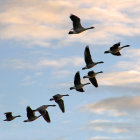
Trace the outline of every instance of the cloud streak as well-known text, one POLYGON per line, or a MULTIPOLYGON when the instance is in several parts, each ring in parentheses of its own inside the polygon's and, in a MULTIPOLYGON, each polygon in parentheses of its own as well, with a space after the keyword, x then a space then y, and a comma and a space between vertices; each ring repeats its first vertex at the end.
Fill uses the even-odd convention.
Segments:
POLYGON ((96 114, 102 114, 100 115, 105 114, 111 116, 134 116, 132 115, 138 116, 136 115, 140 114, 140 109, 139 111, 140 105, 140 96, 130 97, 132 96, 122 96, 124 97, 111 98, 105 99, 101 101, 86 105, 84 108, 84 111, 89 111, 96 114))
POLYGON ((92 43, 93 37, 94 36, 95 44, 107 43, 119 37, 117 35, 126 36, 136 36, 140 34, 140 30, 139 10, 140 2, 137 0, 124 0, 122 3, 122 0, 118 0, 116 6, 116 1, 114 0, 106 2, 104 1, 93 1, 89 0, 85 2, 86 1, 81 1, 77 2, 73 1, 66 1, 62 0, 58 1, 54 0, 55 1, 51 1, 39 0, 41 1, 34 0, 30 0, 30 2, 26 0, 20 0, 22 1, 14 0, 12 4, 10 0, 7 0, 2 3, 0 7, 2 10, 0 13, 0 19, 4 19, 0 21, 1 28, 1 32, 0 39, 5 39, 26 40, 31 45, 35 45, 35 43, 41 46, 45 46, 49 47, 52 43, 51 41, 55 39, 59 42, 69 42, 66 36, 69 30, 72 26, 69 16, 71 12, 81 17, 84 26, 90 26, 85 24, 85 23, 96 26, 95 30, 93 31, 86 32, 78 36, 69 38, 74 42, 78 39, 86 43, 92 43), (77 3, 74 6, 73 3, 77 3), (89 38, 85 38, 86 35, 89 38))
POLYGON ((28 69, 32 70, 36 69, 36 70, 40 69, 49 68, 49 67, 54 68, 63 68, 69 65, 72 67, 73 66, 82 66, 80 65, 84 64, 84 62, 83 58, 75 56, 67 58, 60 58, 56 60, 50 59, 42 59, 34 61, 32 60, 16 59, 4 60, 4 61, 2 65, 3 68, 8 67, 9 67, 16 70, 24 69, 28 69))
MULTIPOLYGON (((101 120, 94 120, 90 122, 89 123, 87 126, 91 130, 95 132, 96 131, 97 131, 107 134, 117 134, 118 137, 115 137, 115 139, 120 140, 127 139, 135 139, 139 138, 139 129, 140 131, 139 123, 138 123, 134 121, 117 121, 101 120)), ((91 140, 114 140, 114 138, 113 137, 95 137, 91 138, 91 140)))

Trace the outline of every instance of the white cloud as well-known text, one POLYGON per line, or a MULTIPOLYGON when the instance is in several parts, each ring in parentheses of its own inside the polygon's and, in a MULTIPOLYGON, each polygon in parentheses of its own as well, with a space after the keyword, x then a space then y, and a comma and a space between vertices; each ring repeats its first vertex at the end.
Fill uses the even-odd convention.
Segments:
POLYGON ((97 136, 95 137, 93 137, 88 140, 113 140, 113 139, 109 137, 97 136))
POLYGON ((140 96, 130 97, 132 96, 122 96, 124 97, 111 98, 105 99, 101 101, 86 105, 84 108, 84 111, 89 111, 93 113, 100 114, 104 114, 112 116, 131 116, 135 115, 136 116, 140 114, 140 109, 139 111, 140 105, 140 96))
POLYGON ((65 58, 60 58, 56 60, 48 59, 44 58, 46 59, 37 60, 35 61, 31 60, 15 59, 5 60, 2 65, 4 67, 9 67, 13 69, 19 70, 20 69, 41 69, 50 67, 55 68, 62 68, 68 66, 68 65, 72 67, 73 66, 80 66, 84 64, 84 62, 83 58, 75 56, 71 56, 73 57, 65 58))
POLYGON ((98 79, 98 80, 101 85, 112 86, 128 86, 130 83, 131 87, 135 87, 137 83, 138 85, 140 82, 140 72, 135 70, 130 70, 128 71, 116 72, 104 73, 104 75, 98 79))
POLYGON ((140 61, 139 63, 140 55, 140 49, 128 49, 130 50, 126 50, 126 55, 125 53, 123 57, 126 58, 127 58, 127 60, 118 62, 116 65, 116 67, 120 69, 131 70, 136 71, 140 71, 140 61), (129 62, 128 60, 129 58, 129 62))
POLYGON ((14 0, 11 4, 11 0, 5 0, 1 5, 2 12, 0 12, 0 19, 4 19, 0 21, 1 27, 1 32, 0 39, 4 39, 27 40, 30 45, 34 45, 36 44, 45 47, 51 46, 51 40, 55 39, 60 42, 64 41, 70 43, 66 38, 69 30, 72 26, 69 16, 72 12, 77 15, 81 17, 83 26, 95 26, 95 29, 92 31, 88 31, 79 35, 75 36, 75 35, 69 37, 73 42, 78 40, 77 39, 87 43, 92 43, 93 37, 96 41, 93 43, 99 44, 108 43, 119 37, 117 35, 128 36, 135 36, 140 34, 140 27, 139 10, 140 2, 137 0, 124 0, 122 3, 122 0, 118 0, 116 5, 116 0, 108 1, 96 1, 98 0, 92 1, 91 0, 85 1, 78 1, 76 2, 72 0, 66 1, 62 0, 58 1, 57 0, 51 1, 39 0, 41 1, 34 0, 30 0, 30 2, 26 0, 20 0, 22 1, 14 0), (86 22, 89 25, 85 25, 86 22))
POLYGON ((68 76, 74 73, 70 72, 72 71, 64 70, 59 70, 61 71, 56 71, 52 73, 52 76, 56 78, 63 78, 68 76))
POLYGON ((35 84, 36 82, 34 79, 33 81, 31 76, 27 76, 25 77, 24 78, 21 83, 21 85, 25 86, 29 86, 35 84))
MULTIPOLYGON (((118 136, 120 136, 115 139, 122 140, 120 139, 125 139, 126 134, 129 138, 136 136, 134 137, 139 137, 139 129, 140 131, 139 123, 138 123, 135 121, 118 121, 112 120, 114 121, 104 120, 97 120, 99 121, 94 120, 94 121, 89 122, 87 126, 89 128, 92 130, 101 132, 105 132, 106 134, 110 133, 108 134, 115 133, 113 134, 118 134, 118 136)), ((94 140, 98 139, 96 140, 101 139, 101 140, 104 138, 100 137, 94 137, 93 140, 96 139, 94 140)), ((111 139, 113 140, 113 138, 108 138, 111 139)), ((105 139, 107 139, 106 136, 105 139)))

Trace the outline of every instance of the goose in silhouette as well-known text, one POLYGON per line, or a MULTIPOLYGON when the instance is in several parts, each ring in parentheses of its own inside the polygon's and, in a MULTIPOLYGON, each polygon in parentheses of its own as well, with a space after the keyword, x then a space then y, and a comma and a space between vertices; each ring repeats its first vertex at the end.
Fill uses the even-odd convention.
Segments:
POLYGON ((96 75, 100 73, 104 73, 101 71, 96 73, 93 71, 89 71, 87 76, 82 77, 85 78, 89 78, 90 82, 96 87, 98 87, 98 84, 96 79, 96 75))
POLYGON ((24 122, 31 122, 39 118, 41 115, 37 116, 35 116, 35 114, 34 110, 32 110, 28 105, 26 109, 27 113, 27 116, 28 120, 24 120, 24 122))
POLYGON ((127 45, 120 47, 120 42, 119 42, 115 44, 111 47, 110 46, 110 50, 103 52, 106 53, 111 53, 112 55, 121 56, 120 50, 126 47, 129 47, 131 45, 127 45))
POLYGON ((93 67, 98 64, 103 63, 105 63, 103 61, 97 62, 93 62, 92 58, 90 53, 89 46, 86 46, 84 53, 84 57, 86 65, 86 66, 82 68, 82 70, 89 69, 93 67))
POLYGON ((3 121, 11 121, 18 117, 22 117, 20 115, 14 116, 13 117, 12 112, 8 112, 4 113, 6 117, 7 118, 3 121))
POLYGON ((35 110, 33 111, 37 111, 41 114, 45 121, 47 121, 49 124, 51 122, 49 114, 47 110, 46 110, 49 106, 53 106, 53 107, 57 105, 43 105, 41 106, 35 110))
POLYGON ((54 101, 53 100, 58 104, 60 108, 63 113, 65 112, 64 101, 62 99, 63 96, 70 96, 67 94, 63 95, 57 94, 53 96, 54 97, 50 99, 50 101, 54 101))
POLYGON ((84 87, 86 85, 91 84, 89 83, 82 84, 81 81, 80 74, 79 70, 75 75, 74 82, 74 86, 69 88, 71 89, 70 90, 74 89, 80 92, 84 92, 83 86, 84 87))
POLYGON ((76 34, 80 33, 89 29, 92 29, 96 27, 93 27, 85 28, 81 25, 80 18, 75 15, 71 14, 70 17, 71 21, 72 19, 73 24, 73 28, 72 29, 74 30, 69 31, 69 34, 76 34))

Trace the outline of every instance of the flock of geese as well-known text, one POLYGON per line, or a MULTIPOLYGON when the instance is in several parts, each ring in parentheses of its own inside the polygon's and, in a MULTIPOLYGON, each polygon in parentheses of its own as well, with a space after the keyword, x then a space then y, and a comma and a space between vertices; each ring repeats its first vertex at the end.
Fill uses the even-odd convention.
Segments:
MULTIPOLYGON (((49 107, 54 107, 57 105, 43 105, 34 110, 29 106, 28 105, 26 109, 27 115, 27 120, 24 120, 24 122, 31 122, 37 119, 42 116, 46 122, 50 123, 51 122, 49 114, 47 110, 45 110, 49 107), (39 117, 38 115, 37 117, 35 114, 36 111, 40 113, 39 117)), ((84 31, 95 28, 95 27, 84 28, 81 24, 80 19, 80 18, 75 15, 71 14, 70 17, 73 23, 73 27, 69 32, 69 34, 78 34, 84 31)), ((104 63, 103 61, 95 62, 93 60, 91 56, 90 50, 88 45, 87 47, 86 45, 84 53, 84 57, 86 65, 86 66, 82 68, 82 70, 89 69, 97 65, 98 64, 104 63)), ((81 72, 77 71, 74 78, 74 86, 69 88, 71 89, 69 90, 75 89, 75 90, 80 92, 84 92, 84 91, 83 87, 86 85, 91 84, 89 83, 82 84, 81 82, 80 73, 81 72)), ((111 48, 103 53, 107 54, 105 53, 110 53, 113 55, 117 56, 121 56, 120 50, 126 47, 128 47, 131 45, 127 45, 120 47, 120 42, 119 42, 115 44, 114 44, 111 48)), ((65 108, 63 99, 63 96, 69 96, 68 94, 64 95, 56 94, 50 100, 50 101, 54 101, 58 104, 60 109, 63 113, 65 112, 65 108)), ((82 78, 88 78, 92 85, 93 84, 97 89, 98 85, 96 78, 96 75, 100 73, 104 73, 102 71, 98 72, 94 72, 93 70, 91 71, 89 71, 87 75, 82 78)), ((3 114, 5 114, 6 118, 4 121, 11 121, 18 117, 22 117, 20 115, 14 116, 13 117, 12 112, 7 112, 3 114)))

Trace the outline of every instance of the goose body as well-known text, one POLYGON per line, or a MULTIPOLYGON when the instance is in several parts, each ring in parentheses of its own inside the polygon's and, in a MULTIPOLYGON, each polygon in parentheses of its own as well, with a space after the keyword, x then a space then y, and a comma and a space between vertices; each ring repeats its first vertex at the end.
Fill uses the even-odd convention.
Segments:
POLYGON ((120 42, 119 42, 115 44, 111 47, 110 46, 110 50, 103 52, 106 53, 111 53, 112 55, 121 56, 120 50, 126 47, 129 47, 131 45, 127 45, 120 47, 120 42))
POLYGON ((34 110, 32 110, 28 105, 26 109, 27 113, 27 118, 29 119, 23 121, 26 122, 31 122, 39 118, 41 115, 37 116, 35 116, 35 114, 34 110))
POLYGON ((73 24, 73 28, 72 29, 74 30, 69 31, 69 34, 78 34, 89 29, 92 29, 96 27, 93 27, 85 28, 81 25, 81 21, 80 18, 75 15, 71 14, 70 17, 71 21, 72 19, 73 24))
POLYGON ((85 78, 89 78, 90 82, 96 87, 98 87, 98 84, 96 79, 96 75, 100 73, 104 73, 101 71, 96 73, 93 71, 89 71, 87 76, 82 77, 85 78))
POLYGON ((105 63, 103 61, 95 62, 92 60, 91 54, 89 48, 89 46, 86 46, 84 53, 84 57, 86 65, 86 66, 82 68, 82 70, 89 69, 93 67, 98 64, 103 63, 105 63))
POLYGON ((53 106, 53 107, 57 105, 43 105, 41 106, 35 110, 33 111, 38 111, 44 119, 46 121, 49 123, 51 122, 49 114, 47 110, 46 110, 49 106, 53 106))
POLYGON ((49 100, 52 101, 54 100, 59 106, 62 112, 64 113, 65 111, 64 101, 62 99, 63 96, 70 96, 67 94, 63 95, 57 94, 53 96, 54 97, 49 100))
POLYGON ((89 83, 82 84, 81 82, 80 73, 79 71, 75 74, 74 81, 74 86, 69 88, 71 89, 70 90, 74 89, 80 92, 84 92, 83 86, 84 87, 86 85, 91 84, 89 83))
POLYGON ((4 113, 6 117, 7 118, 3 121, 11 121, 18 117, 22 117, 20 115, 14 116, 13 117, 12 112, 8 112, 4 113))

